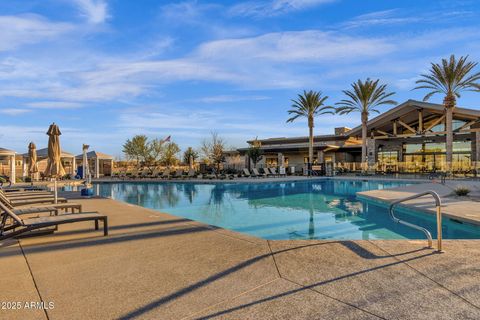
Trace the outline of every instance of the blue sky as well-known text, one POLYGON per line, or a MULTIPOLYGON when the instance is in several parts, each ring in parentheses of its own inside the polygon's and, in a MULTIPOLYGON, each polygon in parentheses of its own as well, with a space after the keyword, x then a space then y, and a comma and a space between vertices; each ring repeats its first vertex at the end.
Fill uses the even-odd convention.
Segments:
MULTIPOLYGON (((198 147, 213 129, 226 139, 228 146, 242 147, 247 139, 304 135, 308 132, 305 122, 286 124, 290 100, 304 89, 322 90, 332 104, 342 98, 341 91, 359 78, 381 78, 396 93, 395 100, 422 99, 424 92, 411 90, 419 74, 427 70, 431 61, 437 61, 452 54, 469 55, 472 60, 480 61, 480 9, 478 1, 408 0, 397 1, 357 0, 182 1, 175 2, 151 0, 134 1, 118 0, 8 0, 0 3, 0 146, 24 152, 30 140, 40 148, 47 145, 47 126, 54 121, 62 128, 62 145, 67 152, 80 153, 82 143, 90 144, 94 149, 121 157, 121 144, 136 133, 160 138, 170 135, 183 149, 189 146, 198 147)), ((356 126, 359 122, 359 114, 347 116, 324 116, 316 120, 315 134, 331 133, 336 126, 356 126)), ((480 93, 463 95, 458 105, 480 109, 480 93)), ((442 96, 432 98, 432 102, 442 102, 442 96)))

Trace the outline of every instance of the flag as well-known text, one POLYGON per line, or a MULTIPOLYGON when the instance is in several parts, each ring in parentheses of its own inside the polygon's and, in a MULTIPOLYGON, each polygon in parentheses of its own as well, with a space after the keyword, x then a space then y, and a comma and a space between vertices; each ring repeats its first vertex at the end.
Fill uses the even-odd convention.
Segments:
POLYGON ((169 142, 171 139, 171 135, 170 135, 164 139, 163 142, 169 142))

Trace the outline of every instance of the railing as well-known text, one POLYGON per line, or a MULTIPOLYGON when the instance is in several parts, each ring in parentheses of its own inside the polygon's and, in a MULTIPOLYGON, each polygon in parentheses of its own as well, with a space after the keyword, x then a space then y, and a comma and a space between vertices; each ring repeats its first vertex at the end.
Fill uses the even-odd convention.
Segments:
POLYGON ((404 225, 418 230, 424 232, 428 240, 428 247, 432 249, 432 238, 431 234, 427 229, 411 223, 402 220, 397 218, 394 214, 394 210, 395 206, 401 203, 406 201, 415 199, 427 195, 431 195, 435 199, 437 222, 437 251, 442 253, 442 223, 441 204, 441 200, 438 194, 434 191, 427 191, 394 201, 390 204, 389 208, 389 212, 391 217, 395 223, 399 223, 404 225))

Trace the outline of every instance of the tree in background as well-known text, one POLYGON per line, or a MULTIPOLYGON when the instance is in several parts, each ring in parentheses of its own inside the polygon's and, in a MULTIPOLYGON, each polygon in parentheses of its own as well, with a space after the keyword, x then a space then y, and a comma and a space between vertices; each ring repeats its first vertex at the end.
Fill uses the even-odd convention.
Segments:
POLYGON ((128 139, 123 146, 123 152, 129 160, 133 159, 137 162, 137 166, 141 164, 145 159, 148 155, 148 140, 147 136, 143 135, 135 135, 132 139, 128 139))
POLYGON ((352 90, 344 90, 343 93, 348 97, 335 104, 338 105, 336 112, 341 115, 357 112, 361 113, 362 133, 362 170, 365 171, 368 165, 367 158, 367 122, 371 113, 381 113, 377 108, 384 105, 395 105, 397 102, 389 98, 395 94, 395 92, 387 92, 387 84, 379 84, 380 79, 374 80, 367 78, 366 81, 359 80, 351 85, 352 90))
POLYGON ((257 163, 262 160, 263 156, 263 149, 262 151, 260 147, 261 147, 260 142, 259 143, 258 139, 255 139, 249 147, 246 153, 247 153, 248 156, 253 163, 254 168, 256 168, 257 163))
POLYGON ((202 143, 201 150, 204 156, 207 163, 212 164, 216 167, 217 171, 221 170, 220 169, 220 164, 225 161, 225 157, 224 153, 225 149, 225 143, 223 139, 216 132, 212 132, 209 140, 205 139, 202 143))
POLYGON ((190 159, 191 157, 193 162, 195 162, 195 160, 197 160, 199 155, 198 152, 191 147, 188 147, 185 151, 183 155, 183 162, 186 164, 190 164, 190 159))
POLYGON ((321 91, 315 92, 317 91, 304 91, 303 94, 299 94, 297 99, 292 101, 292 105, 288 113, 291 117, 287 121, 287 123, 296 121, 299 118, 306 118, 309 130, 309 151, 308 174, 311 175, 311 168, 313 161, 313 139, 314 118, 319 115, 328 114, 334 114, 335 108, 329 106, 325 106, 325 102, 328 98, 328 96, 323 96, 321 91))
POLYGON ((177 156, 180 151, 180 150, 179 146, 175 143, 174 142, 170 142, 164 146, 164 150, 163 155, 161 159, 162 164, 168 167, 176 165, 179 161, 178 157, 177 156))

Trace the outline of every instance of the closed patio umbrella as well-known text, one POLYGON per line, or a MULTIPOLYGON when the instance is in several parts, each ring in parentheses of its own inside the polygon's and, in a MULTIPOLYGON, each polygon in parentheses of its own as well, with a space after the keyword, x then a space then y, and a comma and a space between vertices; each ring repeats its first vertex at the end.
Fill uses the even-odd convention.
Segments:
POLYGON ((36 149, 36 145, 32 142, 31 142, 28 147, 29 151, 28 152, 28 164, 29 162, 28 173, 29 173, 31 178, 33 178, 34 174, 38 172, 37 156, 36 149))
POLYGON ((61 133, 58 126, 54 123, 48 128, 47 135, 49 136, 48 147, 48 158, 47 167, 45 171, 45 176, 53 178, 55 184, 54 188, 55 198, 55 204, 57 201, 57 188, 56 179, 65 176, 65 171, 61 162, 61 150, 59 137, 61 133))

